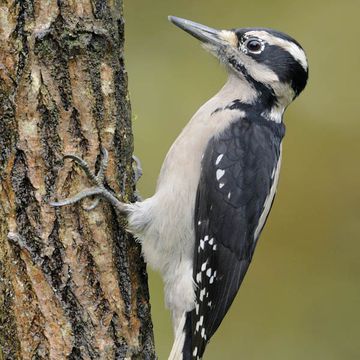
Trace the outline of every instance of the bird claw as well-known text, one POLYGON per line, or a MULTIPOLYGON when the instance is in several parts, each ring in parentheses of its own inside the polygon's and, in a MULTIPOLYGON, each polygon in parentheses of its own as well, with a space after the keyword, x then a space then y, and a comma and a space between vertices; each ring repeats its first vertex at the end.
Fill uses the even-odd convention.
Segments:
POLYGON ((66 154, 64 155, 64 159, 70 159, 76 162, 83 170, 89 178, 91 180, 95 183, 100 187, 103 187, 104 178, 104 174, 108 165, 108 156, 109 158, 108 151, 103 147, 101 147, 101 153, 102 157, 101 158, 100 167, 98 172, 95 176, 95 174, 90 168, 87 162, 81 158, 76 155, 72 154, 66 154))
POLYGON ((134 178, 135 184, 138 182, 141 177, 143 173, 143 172, 140 159, 137 156, 133 155, 132 156, 133 161, 134 159, 135 164, 133 163, 134 174, 134 178))
POLYGON ((60 207, 68 205, 72 205, 86 198, 93 196, 99 196, 95 198, 91 205, 87 206, 83 206, 83 210, 90 211, 96 208, 100 201, 100 197, 107 199, 120 213, 127 213, 127 205, 119 201, 110 191, 105 188, 104 184, 105 176, 105 172, 108 165, 108 151, 103 147, 101 147, 101 158, 99 170, 96 174, 91 170, 87 162, 81 158, 76 155, 72 154, 66 154, 63 159, 70 159, 77 163, 85 173, 91 181, 95 183, 95 186, 82 190, 72 197, 55 202, 50 202, 49 204, 54 207, 60 207))
MULTIPOLYGON (((135 185, 137 184, 143 173, 143 172, 140 159, 137 156, 133 155, 132 154, 132 158, 133 162, 132 165, 134 173, 134 181, 135 185)), ((136 201, 141 202, 142 200, 142 198, 138 190, 136 189, 134 193, 136 200, 136 201)))
MULTIPOLYGON (((87 197, 93 196, 96 195, 101 195, 103 191, 107 191, 103 186, 101 187, 94 187, 85 189, 79 192, 74 196, 66 199, 61 200, 57 202, 50 202, 49 204, 54 207, 60 207, 68 205, 72 205, 78 202, 87 197)), ((87 210, 89 209, 93 206, 89 206, 89 207, 84 209, 87 210)), ((91 209, 91 210, 97 206, 97 203, 96 206, 91 209)))
POLYGON ((98 197, 94 199, 91 205, 88 206, 82 205, 82 207, 85 211, 89 211, 89 212, 96 208, 98 205, 100 201, 100 198, 98 197))

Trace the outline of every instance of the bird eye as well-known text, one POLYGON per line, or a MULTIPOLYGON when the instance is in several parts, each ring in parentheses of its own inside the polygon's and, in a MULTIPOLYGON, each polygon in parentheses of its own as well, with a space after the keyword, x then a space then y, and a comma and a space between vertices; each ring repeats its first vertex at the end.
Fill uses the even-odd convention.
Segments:
POLYGON ((247 51, 249 51, 253 53, 260 53, 263 49, 263 44, 260 40, 254 39, 247 39, 244 44, 247 51))

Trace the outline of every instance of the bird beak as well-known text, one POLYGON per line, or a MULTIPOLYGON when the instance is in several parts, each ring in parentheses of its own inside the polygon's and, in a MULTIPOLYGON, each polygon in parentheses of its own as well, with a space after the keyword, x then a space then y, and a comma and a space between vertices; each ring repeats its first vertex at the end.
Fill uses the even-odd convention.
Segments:
POLYGON ((230 33, 234 34, 230 37, 232 38, 237 36, 230 31, 214 29, 201 24, 184 19, 173 16, 169 16, 168 18, 170 22, 187 32, 204 43, 217 46, 224 45, 228 45, 230 41, 229 37, 230 33))

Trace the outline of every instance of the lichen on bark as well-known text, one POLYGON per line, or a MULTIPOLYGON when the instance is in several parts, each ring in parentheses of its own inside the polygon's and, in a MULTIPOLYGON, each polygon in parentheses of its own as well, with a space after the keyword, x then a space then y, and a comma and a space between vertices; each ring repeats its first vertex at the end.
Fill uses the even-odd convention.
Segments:
POLYGON ((122 11, 122 1, 79 0, 75 1, 8 0, 0 2, 0 344, 3 359, 155 359, 146 270, 139 246, 124 230, 124 220, 117 217, 110 205, 103 202, 92 212, 87 212, 79 205, 54 210, 48 203, 56 195, 63 198, 78 191, 87 184, 86 178, 75 164, 62 158, 65 153, 76 153, 98 168, 101 145, 108 149, 110 157, 106 175, 107 185, 126 201, 134 201, 134 187, 132 163, 133 142, 126 72, 124 66, 124 21, 122 11))

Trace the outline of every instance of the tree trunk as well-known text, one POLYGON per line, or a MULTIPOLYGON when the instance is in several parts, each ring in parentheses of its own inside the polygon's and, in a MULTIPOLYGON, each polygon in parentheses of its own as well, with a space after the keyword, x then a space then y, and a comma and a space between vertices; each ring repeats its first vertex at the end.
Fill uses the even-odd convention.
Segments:
POLYGON ((81 169, 70 160, 63 160, 64 153, 74 153, 84 158, 94 169, 98 168, 100 147, 104 146, 109 152, 109 165, 106 173, 107 183, 125 201, 134 201, 134 180, 132 164, 133 139, 131 129, 131 117, 123 55, 124 27, 121 0, 0 0, 0 345, 3 359, 155 359, 146 270, 138 244, 124 231, 124 222, 118 218, 110 205, 103 201, 95 210, 88 212, 78 205, 55 209, 48 205, 49 201, 75 194, 89 184, 81 169))

